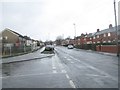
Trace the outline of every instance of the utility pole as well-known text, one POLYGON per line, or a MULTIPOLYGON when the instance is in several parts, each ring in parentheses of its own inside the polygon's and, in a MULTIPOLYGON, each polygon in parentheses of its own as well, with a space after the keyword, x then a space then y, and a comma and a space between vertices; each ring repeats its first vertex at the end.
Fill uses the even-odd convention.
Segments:
POLYGON ((119 47, 118 44, 118 30, 117 25, 117 21, 116 8, 116 0, 114 0, 114 11, 115 19, 115 23, 116 35, 116 43, 117 51, 117 55, 119 58, 119 54, 118 47, 119 47))
POLYGON ((75 32, 74 40, 74 44, 76 44, 76 25, 77 24, 73 23, 75 32))

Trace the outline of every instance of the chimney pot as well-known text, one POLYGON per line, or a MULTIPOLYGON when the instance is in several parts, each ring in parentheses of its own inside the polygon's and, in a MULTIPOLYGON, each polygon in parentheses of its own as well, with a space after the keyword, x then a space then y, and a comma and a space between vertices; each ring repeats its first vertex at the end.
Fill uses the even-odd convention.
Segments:
POLYGON ((112 24, 110 24, 109 27, 109 29, 112 28, 112 24))
POLYGON ((97 29, 97 32, 99 32, 99 29, 97 29))

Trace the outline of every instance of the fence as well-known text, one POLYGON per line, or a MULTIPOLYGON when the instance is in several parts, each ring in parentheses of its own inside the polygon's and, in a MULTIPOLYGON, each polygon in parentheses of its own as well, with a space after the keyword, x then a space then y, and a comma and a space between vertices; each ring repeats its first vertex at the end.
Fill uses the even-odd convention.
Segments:
POLYGON ((9 56, 21 54, 26 53, 31 51, 31 46, 23 46, 15 47, 17 46, 7 47, 3 46, 2 49, 2 56, 9 56))
POLYGON ((96 49, 97 51, 106 52, 113 53, 117 53, 117 51, 120 52, 120 44, 118 47, 115 45, 101 45, 103 46, 98 45, 97 47, 96 45, 96 49))
POLYGON ((87 50, 91 49, 89 50, 96 50, 96 44, 83 44, 81 45, 76 45, 75 48, 83 49, 87 50))
POLYGON ((120 54, 120 43, 118 47, 114 44, 113 45, 111 44, 107 45, 109 44, 101 44, 103 45, 99 44, 83 44, 81 45, 76 45, 75 48, 83 49, 88 50, 90 49, 91 50, 103 52, 113 53, 117 53, 117 50, 120 54))

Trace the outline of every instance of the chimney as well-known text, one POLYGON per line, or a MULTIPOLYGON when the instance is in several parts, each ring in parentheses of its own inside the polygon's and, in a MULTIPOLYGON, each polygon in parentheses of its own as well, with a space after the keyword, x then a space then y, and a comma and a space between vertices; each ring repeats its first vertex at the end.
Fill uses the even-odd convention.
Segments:
POLYGON ((112 24, 110 24, 109 27, 110 30, 112 28, 112 24))
POLYGON ((101 30, 97 29, 97 33, 98 32, 101 30))

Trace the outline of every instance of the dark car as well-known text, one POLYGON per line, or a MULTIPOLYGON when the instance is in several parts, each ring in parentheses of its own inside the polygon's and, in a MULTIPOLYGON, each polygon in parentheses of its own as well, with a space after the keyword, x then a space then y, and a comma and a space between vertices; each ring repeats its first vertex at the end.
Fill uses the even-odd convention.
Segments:
POLYGON ((53 51, 54 50, 54 46, 52 45, 46 45, 45 47, 45 51, 53 51))
POLYGON ((68 45, 68 49, 73 49, 74 48, 73 45, 68 45))

